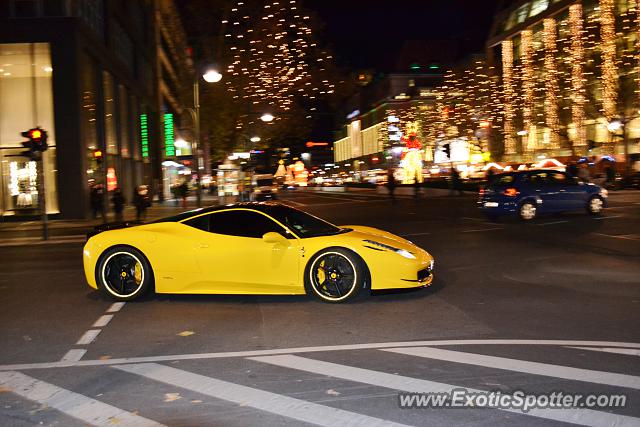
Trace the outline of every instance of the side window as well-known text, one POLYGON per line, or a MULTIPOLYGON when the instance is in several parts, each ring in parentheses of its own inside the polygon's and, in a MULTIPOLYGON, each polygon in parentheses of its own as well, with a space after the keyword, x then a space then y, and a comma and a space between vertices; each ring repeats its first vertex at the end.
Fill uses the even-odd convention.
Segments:
POLYGON ((540 173, 536 173, 529 175, 528 180, 531 184, 536 185, 547 185, 549 182, 548 178, 548 174, 545 172, 538 172, 540 173))
POLYGON ((561 172, 550 173, 550 175, 553 183, 559 185, 565 185, 569 183, 565 174, 561 172))
POLYGON ((209 226, 210 222, 211 214, 207 215, 205 215, 194 218, 183 222, 183 224, 208 232, 210 227, 209 226))
POLYGON ((229 211, 219 212, 212 214, 209 229, 210 232, 214 233, 241 237, 260 238, 267 232, 276 232, 286 236, 285 230, 272 220, 264 215, 259 213, 246 210, 231 210, 229 211))

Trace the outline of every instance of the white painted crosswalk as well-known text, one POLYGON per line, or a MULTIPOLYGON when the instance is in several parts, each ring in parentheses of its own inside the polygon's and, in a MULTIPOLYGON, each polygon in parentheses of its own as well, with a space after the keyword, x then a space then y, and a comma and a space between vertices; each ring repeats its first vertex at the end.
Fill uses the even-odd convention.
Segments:
MULTIPOLYGON (((125 376, 125 384, 137 384, 143 379, 150 390, 165 390, 168 385, 173 392, 200 394, 199 401, 207 397, 228 407, 244 408, 255 413, 257 419, 264 413, 282 417, 293 424, 302 423, 324 426, 396 426, 407 425, 405 408, 372 414, 366 413, 360 399, 369 399, 369 394, 342 398, 338 392, 331 400, 310 398, 313 394, 300 394, 300 386, 294 387, 295 378, 317 378, 326 385, 337 388, 351 381, 358 387, 370 387, 412 393, 451 392, 462 388, 461 384, 433 381, 420 375, 406 376, 387 372, 380 368, 367 369, 356 366, 357 362, 347 364, 328 362, 305 353, 243 355, 229 358, 256 365, 258 371, 276 379, 286 371, 287 381, 251 382, 250 386, 197 373, 160 363, 120 363, 101 367, 103 377, 113 377, 114 370, 125 376), (278 391, 262 389, 275 386, 278 391)), ((134 412, 116 407, 118 401, 105 403, 98 400, 102 394, 88 396, 15 371, 0 371, 0 390, 40 404, 92 426, 155 426, 172 425, 171 419, 164 418, 156 411, 144 407, 146 400, 136 401, 137 395, 127 396, 123 407, 139 409, 146 417, 134 412)), ((426 346, 365 349, 373 362, 384 352, 389 357, 398 359, 399 366, 409 358, 430 359, 465 365, 472 370, 477 367, 553 379, 555 388, 558 379, 576 384, 588 384, 580 390, 589 390, 589 384, 605 385, 626 392, 640 390, 640 378, 636 376, 450 350, 426 346)), ((497 413, 516 414, 521 417, 533 417, 539 421, 559 422, 589 426, 640 426, 640 418, 628 415, 628 410, 599 410, 576 407, 572 408, 536 408, 524 412, 519 409, 491 409, 474 413, 473 417, 487 417, 487 422, 497 413)), ((200 413, 207 424, 216 424, 216 411, 200 413)), ((480 388, 464 388, 467 392, 476 393, 484 391, 480 388)), ((452 410, 440 409, 439 417, 452 410)), ((574 351, 565 347, 558 347, 563 351, 574 351)), ((507 418, 517 424, 517 418, 507 418)))

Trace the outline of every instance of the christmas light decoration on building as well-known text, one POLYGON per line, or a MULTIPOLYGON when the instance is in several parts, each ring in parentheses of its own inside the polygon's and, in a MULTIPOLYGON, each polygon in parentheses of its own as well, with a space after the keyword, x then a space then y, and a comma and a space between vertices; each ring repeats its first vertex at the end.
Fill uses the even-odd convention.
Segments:
POLYGON ((513 72, 513 43, 510 39, 502 42, 502 68, 503 86, 504 102, 503 106, 504 112, 504 123, 505 143, 504 152, 508 155, 512 155, 516 153, 516 145, 514 121, 515 115, 513 101, 515 93, 514 89, 513 72))
POLYGON ((583 28, 583 11, 581 3, 577 3, 570 6, 569 11, 569 17, 571 37, 571 88, 572 94, 571 111, 572 121, 575 131, 575 137, 573 141, 573 147, 579 147, 586 146, 585 110, 585 85, 583 72, 584 56, 585 54, 583 40, 584 35, 583 28))
POLYGON ((603 112, 607 121, 611 121, 617 114, 617 105, 618 75, 616 63, 616 28, 615 30, 614 0, 600 0, 600 23, 602 63, 601 67, 602 71, 603 101, 603 112))
POLYGON ((544 49, 545 93, 545 109, 546 125, 550 130, 550 148, 555 149, 559 147, 559 133, 558 98, 559 87, 558 78, 558 72, 556 64, 556 54, 557 50, 556 41, 556 21, 552 17, 544 20, 543 24, 544 32, 543 36, 544 40, 544 49))
POLYGON ((533 67, 532 30, 523 30, 521 33, 521 53, 520 57, 522 65, 522 87, 524 100, 523 101, 523 124, 524 130, 528 132, 528 136, 525 151, 531 152, 536 149, 536 135, 531 129, 534 124, 535 78, 533 67))

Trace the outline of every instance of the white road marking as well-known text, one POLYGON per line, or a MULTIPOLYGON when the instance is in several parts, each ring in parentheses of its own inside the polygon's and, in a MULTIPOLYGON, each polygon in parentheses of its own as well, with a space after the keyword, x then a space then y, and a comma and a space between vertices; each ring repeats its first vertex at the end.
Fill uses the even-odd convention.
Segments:
POLYGON ((384 351, 413 356, 486 367, 525 373, 586 382, 638 389, 640 389, 640 377, 601 371, 595 371, 564 366, 491 356, 426 347, 400 348, 384 349, 384 351))
POLYGON ((567 346, 567 348, 571 348, 578 349, 593 351, 602 352, 621 354, 627 355, 640 356, 640 349, 619 348, 601 347, 587 347, 571 346, 567 346))
POLYGON ((343 425, 348 426, 402 426, 402 425, 385 420, 340 409, 309 402, 278 394, 208 377, 158 364, 137 364, 135 365, 119 365, 116 369, 135 374, 154 380, 241 405, 250 407, 300 421, 323 426, 343 425))
POLYGON ((77 362, 83 357, 87 350, 83 349, 71 349, 64 355, 60 361, 63 362, 77 362))
POLYGON ((601 233, 594 233, 594 234, 607 237, 621 239, 635 241, 639 241, 640 239, 636 238, 626 237, 629 235, 612 235, 601 233))
POLYGON ((535 224, 538 226, 556 225, 557 224, 567 223, 570 221, 566 220, 563 220, 559 221, 550 222, 535 224))
POLYGON ((88 360, 82 360, 72 364, 59 362, 45 362, 21 364, 0 365, 0 371, 59 368, 73 366, 99 366, 138 363, 163 362, 186 360, 195 360, 273 355, 285 354, 358 350, 406 347, 437 346, 472 345, 515 345, 570 346, 594 346, 609 347, 640 348, 640 343, 596 341, 548 340, 487 339, 489 340, 446 340, 390 342, 304 347, 258 350, 181 354, 137 357, 88 360))
POLYGON ((108 315, 103 315, 95 321, 92 327, 97 328, 106 326, 112 319, 115 316, 111 314, 106 314, 108 315))
POLYGON ((294 204, 296 206, 307 206, 307 204, 300 202, 294 201, 290 199, 283 199, 283 203, 287 204, 288 203, 294 204))
POLYGON ((125 304, 125 302, 117 302, 115 303, 114 303, 108 308, 106 312, 108 313, 112 313, 120 311, 125 304))
POLYGON ((160 427, 164 425, 74 392, 56 386, 30 377, 18 372, 0 372, 0 385, 9 389, 13 393, 46 406, 50 407, 90 425, 104 427, 116 425, 122 427, 160 427))
POLYGON ((610 219, 624 217, 624 215, 614 215, 612 216, 600 216, 594 217, 591 219, 598 220, 610 219))
MULTIPOLYGON (((461 387, 453 385, 365 369, 305 358, 293 355, 280 355, 278 356, 252 357, 248 359, 274 365, 361 383, 403 391, 417 393, 450 392, 461 387)), ((525 413, 516 409, 508 409, 507 412, 570 423, 592 426, 612 425, 619 426, 637 426, 640 422, 640 418, 614 414, 588 409, 532 409, 525 413)), ((469 392, 482 392, 478 389, 465 388, 469 392)))
POLYGON ((479 229, 465 230, 461 231, 461 233, 484 232, 487 231, 499 230, 501 230, 504 228, 502 227, 494 227, 492 228, 479 229))
POLYGON ((420 233, 417 233, 403 234, 398 235, 402 237, 414 236, 429 235, 432 233, 428 232, 424 232, 420 233))
POLYGON ((101 331, 100 329, 91 329, 87 331, 86 331, 82 336, 76 343, 76 345, 87 345, 94 341, 95 339, 101 331))

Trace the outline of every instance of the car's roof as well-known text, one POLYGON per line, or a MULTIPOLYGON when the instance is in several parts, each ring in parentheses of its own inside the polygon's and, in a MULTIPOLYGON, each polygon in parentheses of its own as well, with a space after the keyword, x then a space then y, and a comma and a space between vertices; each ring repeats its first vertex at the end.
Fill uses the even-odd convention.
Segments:
POLYGON ((249 209, 259 211, 268 214, 277 208, 285 207, 291 209, 290 207, 280 203, 270 202, 242 202, 238 203, 224 205, 204 207, 188 211, 169 217, 163 218, 153 222, 179 222, 198 215, 222 210, 235 209, 249 209))

